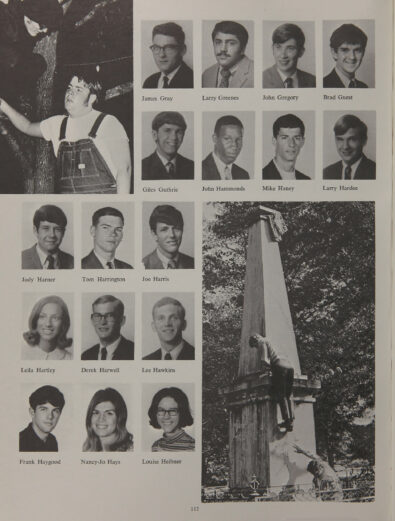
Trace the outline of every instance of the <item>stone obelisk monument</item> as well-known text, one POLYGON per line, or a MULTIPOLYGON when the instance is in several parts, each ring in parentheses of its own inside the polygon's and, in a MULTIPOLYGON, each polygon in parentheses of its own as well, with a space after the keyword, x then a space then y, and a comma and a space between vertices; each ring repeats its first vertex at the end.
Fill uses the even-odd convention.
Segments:
POLYGON ((283 486, 296 485, 306 488, 311 487, 312 475, 306 471, 306 458, 296 453, 291 445, 295 442, 311 452, 315 452, 315 433, 313 409, 314 398, 313 393, 320 387, 318 382, 310 382, 306 376, 302 376, 278 243, 287 229, 280 213, 263 206, 254 208, 248 216, 249 232, 241 341, 238 378, 236 382, 222 391, 225 396, 229 417, 230 487, 233 491, 249 489, 252 480, 255 476, 262 489, 269 487, 280 492, 283 486), (278 426, 281 419, 277 404, 271 393, 271 376, 262 372, 259 352, 248 345, 250 336, 256 333, 267 337, 293 365, 295 373, 293 393, 295 410, 294 428, 292 432, 281 433, 278 426))

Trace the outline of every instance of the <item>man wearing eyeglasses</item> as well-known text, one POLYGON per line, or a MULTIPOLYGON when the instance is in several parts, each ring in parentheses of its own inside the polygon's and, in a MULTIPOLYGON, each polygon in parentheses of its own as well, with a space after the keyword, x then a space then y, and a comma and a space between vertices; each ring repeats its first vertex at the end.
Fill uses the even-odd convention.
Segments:
POLYGON ((144 81, 143 88, 193 88, 193 70, 182 60, 186 52, 185 38, 185 34, 182 28, 177 24, 173 22, 169 22, 154 26, 152 34, 152 44, 150 48, 152 52, 154 60, 160 72, 154 74, 150 76, 144 81))
POLYGON ((99 343, 83 352, 81 356, 81 360, 134 360, 134 343, 130 340, 128 340, 121 335, 121 329, 125 322, 124 305, 122 301, 111 295, 105 295, 98 298, 93 302, 92 307, 91 322, 99 339, 99 343))
POLYGON ((123 215, 118 209, 110 207, 105 207, 95 211, 92 217, 92 225, 90 229, 90 233, 93 238, 93 249, 87 256, 82 259, 81 264, 82 269, 130 269, 134 268, 130 264, 115 258, 116 251, 123 237, 124 219, 123 215))

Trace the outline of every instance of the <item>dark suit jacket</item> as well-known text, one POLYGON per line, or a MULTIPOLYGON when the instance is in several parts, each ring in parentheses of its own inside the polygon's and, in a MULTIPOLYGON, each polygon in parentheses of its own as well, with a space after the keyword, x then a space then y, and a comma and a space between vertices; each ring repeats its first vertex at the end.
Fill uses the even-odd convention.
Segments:
MULTIPOLYGON (((22 269, 43 269, 41 262, 36 249, 36 244, 30 248, 22 251, 22 269)), ((73 256, 60 250, 58 252, 59 269, 74 269, 74 260, 73 256)))
MULTIPOLYGON (((276 65, 274 65, 263 72, 263 88, 285 88, 284 84, 278 71, 276 65)), ((316 87, 316 80, 315 76, 307 72, 297 69, 298 88, 312 88, 316 87)))
MULTIPOLYGON (((168 88, 193 88, 193 72, 191 68, 182 61, 180 68, 170 82, 168 88)), ((158 83, 161 73, 159 72, 150 76, 145 80, 143 84, 143 88, 158 88, 158 83)))
MULTIPOLYGON (((202 161, 202 180, 221 180, 221 178, 215 163, 212 153, 211 153, 202 161)), ((241 168, 235 164, 233 164, 232 169, 232 179, 249 179, 249 175, 247 171, 241 168)))
MULTIPOLYGON (((162 180, 171 179, 163 163, 158 156, 156 152, 155 152, 142 160, 142 180, 162 180)), ((194 162, 191 160, 186 158, 179 154, 176 154, 176 165, 174 179, 181 179, 185 180, 194 178, 194 162)))
MULTIPOLYGON (((132 341, 128 340, 121 336, 121 340, 113 355, 113 360, 134 360, 134 344, 132 341)), ((97 344, 82 353, 81 358, 83 360, 98 360, 100 345, 101 344, 97 344)))
MULTIPOLYGON (((143 258, 143 264, 146 269, 164 269, 162 263, 159 258, 155 249, 154 251, 149 254, 143 258)), ((179 258, 177 266, 177 269, 194 269, 194 258, 182 253, 179 253, 179 258)))
MULTIPOLYGON (((194 360, 195 358, 195 352, 194 347, 184 340, 184 346, 180 352, 180 353, 176 360, 194 360)), ((161 349, 159 349, 155 351, 144 357, 143 356, 143 360, 161 360, 161 349)))
MULTIPOLYGON (((104 269, 98 258, 96 256, 93 250, 86 256, 82 259, 81 264, 82 269, 104 269)), ((131 265, 125 262, 121 261, 117 259, 114 259, 114 263, 115 269, 134 269, 131 265)))
MULTIPOLYGON (((376 178, 376 163, 369 159, 364 155, 355 173, 354 180, 372 180, 376 178)), ((342 161, 339 161, 323 169, 323 179, 328 179, 333 180, 338 179, 342 179, 342 161)))
MULTIPOLYGON (((273 160, 271 160, 262 170, 262 179, 269 180, 282 180, 282 178, 273 160)), ((295 171, 295 176, 297 180, 310 180, 312 179, 308 176, 296 170, 295 171)))
MULTIPOLYGON (((323 87, 326 88, 345 88, 345 86, 336 72, 335 67, 328 75, 324 77, 323 82, 323 87)), ((356 84, 356 88, 368 88, 368 85, 363 82, 356 79, 355 78, 356 84)))

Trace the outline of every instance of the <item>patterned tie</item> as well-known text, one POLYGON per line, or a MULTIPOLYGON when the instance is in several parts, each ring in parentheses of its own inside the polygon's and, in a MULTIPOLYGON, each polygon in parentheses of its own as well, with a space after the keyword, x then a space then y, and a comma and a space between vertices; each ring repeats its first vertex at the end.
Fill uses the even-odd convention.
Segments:
POLYGON ((356 85, 356 81, 357 80, 353 79, 349 82, 348 88, 354 88, 358 87, 356 85))
POLYGON ((289 77, 284 80, 284 84, 285 88, 293 88, 293 79, 290 77, 289 77))
POLYGON ((107 358, 107 350, 106 348, 102 348, 101 351, 101 360, 106 360, 107 358))
POLYGON ((170 354, 168 353, 167 352, 164 358, 164 360, 172 360, 172 358, 170 354))
POLYGON ((169 161, 166 165, 166 168, 170 179, 174 179, 175 173, 175 168, 173 163, 169 161))
POLYGON ((346 166, 345 171, 345 180, 351 180, 351 168, 350 166, 346 166))
POLYGON ((109 260, 106 264, 107 268, 110 269, 114 269, 113 266, 112 262, 110 261, 109 260))
POLYGON ((170 259, 168 262, 168 269, 176 269, 177 267, 176 262, 174 260, 170 259))
POLYGON ((163 88, 169 88, 169 78, 166 76, 164 76, 163 79, 163 88))
POLYGON ((55 260, 54 256, 50 255, 48 255, 46 259, 47 265, 47 269, 54 269, 55 267, 55 260))
POLYGON ((231 180, 232 178, 231 169, 232 168, 228 166, 230 165, 226 165, 224 170, 225 180, 231 180))
POLYGON ((231 72, 227 69, 221 69, 220 71, 221 79, 219 87, 222 88, 228 88, 229 86, 229 79, 231 75, 231 72))

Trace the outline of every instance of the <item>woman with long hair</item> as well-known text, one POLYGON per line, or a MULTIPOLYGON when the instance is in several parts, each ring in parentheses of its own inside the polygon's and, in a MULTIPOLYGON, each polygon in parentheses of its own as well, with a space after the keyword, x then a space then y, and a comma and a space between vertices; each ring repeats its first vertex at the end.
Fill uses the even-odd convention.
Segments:
POLYGON ((72 360, 72 352, 69 348, 72 343, 72 339, 67 337, 67 333, 70 327, 70 315, 66 304, 60 297, 51 295, 41 298, 34 306, 31 312, 28 323, 29 329, 23 336, 27 344, 22 347, 22 359, 29 360, 72 360))
POLYGON ((112 388, 108 388, 97 391, 93 396, 88 407, 86 419, 87 438, 83 445, 83 452, 117 451, 122 452, 133 450, 133 435, 129 433, 126 427, 127 417, 127 409, 125 401, 119 392, 112 388))
POLYGON ((195 450, 195 440, 183 430, 183 427, 189 426, 193 424, 193 418, 191 414, 188 397, 181 389, 174 387, 160 389, 154 396, 150 407, 148 413, 150 420, 150 425, 157 429, 163 429, 163 436, 152 444, 152 452, 163 451, 191 451, 195 450))

